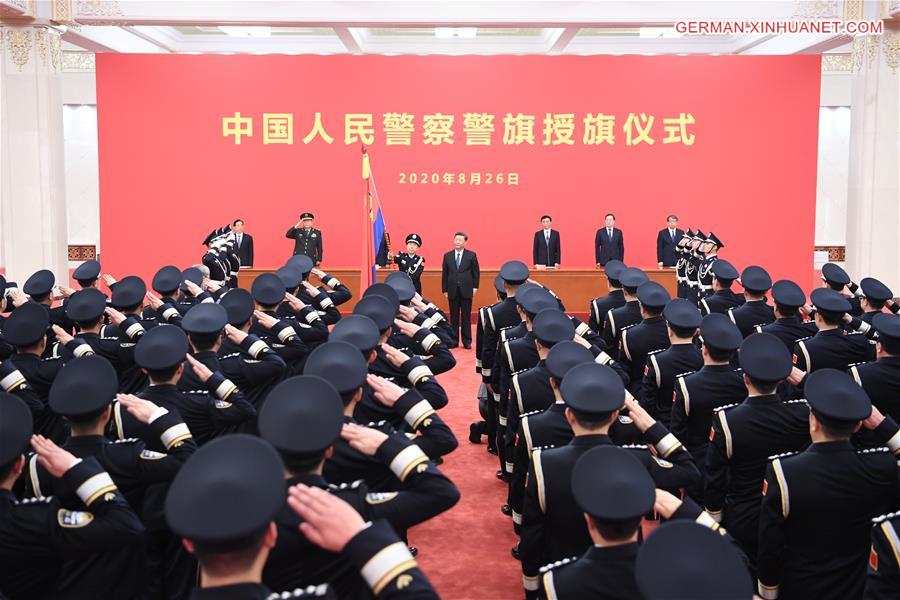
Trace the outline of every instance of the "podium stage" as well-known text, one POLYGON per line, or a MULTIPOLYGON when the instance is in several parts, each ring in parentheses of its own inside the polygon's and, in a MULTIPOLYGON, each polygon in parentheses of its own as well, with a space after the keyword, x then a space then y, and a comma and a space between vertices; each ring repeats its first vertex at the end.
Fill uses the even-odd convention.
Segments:
MULTIPOLYGON (((532 270, 532 278, 553 290, 564 302, 567 312, 587 318, 591 299, 607 294, 606 280, 602 269, 584 268, 560 268, 562 269, 532 270)), ((448 309, 447 301, 441 292, 441 269, 426 269, 421 278, 424 297, 433 302, 444 310, 448 309)), ((360 272, 358 268, 332 268, 325 271, 353 290, 354 297, 347 303, 339 307, 343 313, 351 312, 359 296, 360 272)), ((494 279, 498 273, 498 268, 481 269, 480 287, 473 301, 473 312, 482 306, 496 303, 496 295, 493 285, 494 279)), ((677 293, 676 270, 670 269, 645 269, 649 279, 661 283, 674 298, 677 293)), ((250 289, 253 281, 258 275, 270 271, 263 269, 242 269, 239 275, 239 287, 250 289)), ((380 269, 377 274, 379 282, 394 270, 390 269, 380 269)))

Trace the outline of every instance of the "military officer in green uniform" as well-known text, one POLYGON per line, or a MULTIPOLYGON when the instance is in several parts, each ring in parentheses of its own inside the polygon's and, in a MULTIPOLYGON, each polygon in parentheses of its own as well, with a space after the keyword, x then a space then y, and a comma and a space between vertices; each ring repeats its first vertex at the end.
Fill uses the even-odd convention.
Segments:
POLYGON ((313 226, 314 215, 309 212, 305 212, 300 215, 300 220, 287 230, 285 237, 294 240, 295 244, 293 252, 294 255, 302 254, 308 256, 313 262, 315 267, 322 263, 322 232, 313 226))

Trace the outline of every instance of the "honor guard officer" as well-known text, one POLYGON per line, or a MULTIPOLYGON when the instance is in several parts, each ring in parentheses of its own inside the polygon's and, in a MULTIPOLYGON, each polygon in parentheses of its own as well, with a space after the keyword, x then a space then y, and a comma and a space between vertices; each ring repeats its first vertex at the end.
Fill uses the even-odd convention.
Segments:
MULTIPOLYGON (((747 391, 741 371, 732 367, 732 360, 743 339, 737 327, 724 314, 712 314, 703 318, 700 328, 700 333, 703 367, 697 372, 681 374, 676 378, 670 428, 673 434, 686 445, 701 473, 705 474, 706 457, 714 410, 722 406, 739 403, 746 397, 747 391)), ((702 489, 691 495, 698 501, 702 499, 702 489)))
POLYGON ((865 600, 889 600, 896 595, 896 590, 900 588, 900 557, 897 552, 900 528, 900 512, 892 512, 873 519, 872 544, 868 564, 868 570, 865 587, 865 600))
POLYGON ((422 237, 415 233, 411 233, 406 238, 406 252, 394 256, 394 263, 397 264, 399 270, 408 274, 414 285, 417 293, 421 294, 422 290, 421 283, 421 276, 424 270, 425 259, 417 253, 422 244, 422 237))
POLYGON ((766 292, 772 287, 772 279, 766 270, 758 266, 749 266, 742 271, 740 282, 745 291, 746 302, 742 305, 728 310, 729 317, 738 327, 745 338, 755 332, 755 325, 766 325, 774 322, 775 318, 773 308, 766 303, 766 292))
POLYGON ((671 298, 667 290, 660 283, 649 281, 642 284, 637 291, 642 319, 640 323, 622 331, 621 343, 623 367, 629 375, 631 393, 636 397, 640 395, 643 376, 649 353, 653 351, 668 348, 669 342, 666 322, 662 315, 664 308, 671 298))
POLYGON ((866 580, 865 567, 869 552, 872 519, 897 507, 900 493, 897 488, 897 457, 900 453, 900 429, 894 421, 873 410, 867 394, 840 370, 821 369, 810 375, 804 387, 810 408, 809 429, 813 444, 799 454, 774 456, 767 468, 759 529, 758 592, 765 600, 803 598, 862 598, 866 580), (889 447, 858 451, 850 442, 850 436, 863 424, 889 447), (827 527, 822 527, 822 521, 827 519, 827 527))
POLYGON ((851 309, 850 302, 838 292, 825 288, 817 288, 811 292, 810 298, 816 310, 815 323, 818 331, 814 336, 797 341, 794 350, 795 370, 790 378, 791 383, 802 389, 806 375, 822 368, 829 368, 846 371, 851 364, 868 361, 875 358, 875 348, 863 334, 845 332, 843 328, 845 316, 851 309))
POLYGON ((714 293, 712 266, 718 260, 717 251, 725 246, 714 233, 710 232, 701 246, 704 257, 699 267, 698 273, 699 293, 700 300, 714 293))
POLYGON ((591 541, 582 513, 578 509, 572 494, 572 471, 579 458, 592 448, 603 445, 614 445, 608 434, 610 425, 615 421, 624 403, 638 428, 644 433, 645 443, 655 446, 656 454, 651 454, 646 445, 626 450, 644 465, 660 488, 673 490, 694 485, 699 481, 699 473, 679 441, 661 424, 655 421, 633 400, 627 400, 622 381, 610 367, 594 364, 585 364, 574 367, 566 375, 560 390, 567 407, 566 416, 576 436, 564 447, 546 450, 535 450, 527 481, 519 547, 523 572, 523 582, 527 596, 536 596, 540 566, 582 553, 590 547, 591 541))
POLYGON ((859 298, 860 306, 864 313, 859 318, 864 322, 871 324, 874 316, 881 313, 887 301, 893 299, 893 293, 887 286, 875 278, 867 277, 861 280, 860 287, 862 294, 859 298))
POLYGON ((604 274, 607 279, 608 292, 606 296, 593 299, 590 306, 589 326, 593 331, 603 333, 607 315, 610 310, 623 306, 626 302, 619 278, 626 267, 620 260, 612 259, 604 267, 604 274))
MULTIPOLYGON (((331 486, 322 475, 322 467, 332 447, 341 436, 344 423, 342 399, 332 385, 319 377, 299 376, 286 380, 273 389, 260 415, 260 434, 277 449, 285 465, 288 487, 300 484, 325 490, 349 503, 367 521, 385 520, 397 531, 404 531, 445 511, 459 500, 459 491, 408 439, 358 425, 349 426, 346 436, 354 448, 391 468, 399 484, 398 490, 390 493, 370 493, 363 482, 331 486)), ((272 589, 292 589, 327 580, 342 598, 370 597, 369 587, 346 558, 316 547, 298 530, 302 519, 285 503, 275 519, 278 530, 277 542, 266 565, 262 580, 272 589)))
POLYGON ((733 283, 739 276, 738 271, 731 263, 723 259, 713 261, 710 271, 712 275, 712 294, 700 300, 699 307, 703 315, 716 313, 727 314, 729 308, 741 306, 745 301, 743 296, 734 293, 731 289, 733 283))
POLYGON ((19 398, 0 393, 0 526, 0 589, 10 598, 93 598, 108 583, 121 576, 122 561, 117 558, 129 555, 128 549, 141 547, 145 542, 143 525, 109 475, 94 458, 79 459, 41 436, 32 436, 32 420, 28 409, 19 398), (30 443, 40 458, 40 464, 68 490, 74 490, 86 509, 72 510, 63 507, 58 498, 48 498, 18 501, 11 490, 25 468, 24 452, 30 443), (78 576, 61 582, 58 575, 60 567, 69 560, 82 568, 78 576))
POLYGON ((860 305, 859 297, 857 295, 858 287, 851 279, 845 270, 839 266, 833 263, 826 263, 822 268, 822 278, 826 287, 835 291, 846 298, 851 303, 851 308, 848 312, 854 317, 858 317, 862 315, 863 310, 860 305))
POLYGON ((620 281, 623 287, 623 295, 625 304, 617 308, 610 309, 607 313, 602 337, 613 359, 620 360, 619 350, 622 330, 627 327, 640 322, 641 318, 640 304, 637 295, 637 290, 641 284, 647 282, 648 278, 644 272, 636 268, 625 268, 620 275, 620 281))
POLYGON ((73 272, 72 277, 78 282, 82 289, 90 287, 97 287, 101 269, 100 263, 95 260, 87 260, 77 267, 73 272))
MULTIPOLYGON (((154 314, 146 318, 142 312, 147 292, 146 283, 138 276, 128 276, 114 284, 110 303, 113 309, 120 311, 126 317, 134 317, 145 331, 147 331, 158 325, 158 319, 154 314)), ((121 375, 121 393, 136 393, 145 388, 147 384, 147 379, 137 366, 133 365, 121 375)))
POLYGON ((814 323, 803 321, 799 312, 799 308, 805 306, 806 297, 802 289, 794 281, 780 280, 773 284, 771 293, 774 304, 775 321, 767 325, 759 325, 755 327, 757 332, 764 332, 772 334, 779 338, 792 352, 798 339, 803 339, 815 334, 817 330, 814 323))
MULTIPOLYGON (((865 391, 875 408, 896 420, 900 420, 900 315, 878 314, 873 319, 872 324, 878 334, 876 342, 878 360, 850 366, 850 373, 853 378, 865 391)), ((864 430, 858 443, 865 441, 862 445, 870 446, 873 440, 864 430)))
MULTIPOLYGON (((161 304, 169 304, 176 308, 182 316, 189 307, 181 306, 177 299, 179 288, 183 280, 181 270, 174 266, 170 265, 163 267, 157 271, 151 282, 151 287, 160 297, 161 304)), ((157 318, 156 311, 152 306, 144 307, 143 314, 143 318, 148 319, 157 318)))
POLYGON ((495 363, 506 357, 498 356, 500 345, 500 333, 502 329, 518 324, 523 320, 518 312, 516 294, 519 287, 529 278, 530 271, 522 261, 508 261, 502 265, 499 275, 503 282, 504 291, 506 295, 504 299, 485 309, 484 314, 482 341, 482 380, 488 388, 488 393, 494 393, 500 391, 493 389, 495 363))
MULTIPOLYGON (((42 306, 47 311, 51 325, 57 325, 67 331, 73 330, 73 325, 65 315, 65 304, 52 308, 53 300, 52 293, 55 283, 55 276, 51 271, 44 269, 32 274, 23 285, 23 293, 33 301, 42 306)), ((51 356, 56 336, 51 330, 48 334, 48 342, 45 352, 45 356, 51 356)))
MULTIPOLYGON (((293 322, 278 315, 277 309, 286 297, 284 281, 277 275, 265 273, 256 278, 251 287, 251 294, 255 302, 253 314, 255 318, 251 323, 249 332, 268 344, 287 364, 289 374, 300 373, 309 351, 308 347, 297 334, 293 322)), ((237 301, 242 302, 246 296, 242 293, 237 301)))
MULTIPOLYGON (((748 571, 745 558, 724 533, 722 529, 713 529, 684 519, 660 526, 642 545, 638 553, 635 571, 641 596, 647 600, 670 600, 674 598, 690 598, 694 600, 750 600, 754 599, 752 578, 748 571)), ((698 521, 706 521, 702 515, 698 521)))
POLYGON ((677 294, 679 298, 687 298, 688 293, 687 288, 686 270, 688 261, 689 253, 688 248, 693 237, 693 233, 690 229, 683 233, 679 241, 676 249, 679 256, 676 265, 677 294))
POLYGON ((642 464, 627 451, 610 446, 600 446, 587 451, 575 464, 571 479, 572 495, 585 520, 592 543, 584 554, 541 567, 541 583, 546 599, 602 598, 628 600, 640 597, 634 570, 639 547, 638 537, 642 519, 654 506, 656 493, 654 481, 642 464))
POLYGON ((696 304, 699 300, 699 271, 703 261, 703 256, 701 248, 705 242, 706 236, 703 232, 698 229, 691 241, 689 248, 690 252, 686 268, 686 281, 688 289, 688 299, 696 304))
POLYGON ((757 333, 745 339, 738 354, 748 395, 740 404, 720 407, 714 415, 706 461, 706 477, 704 495, 706 510, 725 526, 754 564, 757 553, 761 494, 768 457, 779 453, 799 450, 809 444, 808 419, 809 412, 805 400, 783 401, 776 393, 777 385, 791 373, 791 356, 781 341, 771 334, 757 333))
POLYGON ((313 227, 314 215, 308 211, 301 214, 300 219, 296 224, 287 230, 285 237, 289 239, 293 239, 295 243, 293 253, 293 255, 304 255, 309 257, 313 262, 315 267, 321 263, 323 254, 322 247, 322 232, 318 229, 313 227))
POLYGON ((670 428, 673 399, 673 390, 677 376, 697 370, 703 365, 703 357, 700 350, 692 343, 702 321, 698 309, 685 299, 673 299, 666 305, 663 315, 667 323, 668 338, 670 345, 667 349, 649 353, 646 361, 641 390, 640 400, 641 404, 653 418, 670 428))

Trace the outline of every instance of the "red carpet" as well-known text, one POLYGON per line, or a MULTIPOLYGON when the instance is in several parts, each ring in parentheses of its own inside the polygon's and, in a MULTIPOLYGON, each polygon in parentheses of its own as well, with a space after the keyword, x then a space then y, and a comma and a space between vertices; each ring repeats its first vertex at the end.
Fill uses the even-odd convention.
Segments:
POLYGON ((506 486, 493 476, 500 466, 497 457, 487 453, 485 444, 473 445, 468 440, 468 425, 479 418, 476 395, 480 380, 474 371, 474 351, 459 348, 454 354, 458 362, 453 370, 438 377, 451 401, 440 413, 459 439, 459 448, 447 457, 440 468, 458 486, 462 499, 453 509, 411 530, 410 542, 421 550, 417 560, 444 600, 506 600, 524 597, 519 562, 512 558, 510 551, 517 541, 510 518, 501 514, 499 509, 506 500, 506 486))

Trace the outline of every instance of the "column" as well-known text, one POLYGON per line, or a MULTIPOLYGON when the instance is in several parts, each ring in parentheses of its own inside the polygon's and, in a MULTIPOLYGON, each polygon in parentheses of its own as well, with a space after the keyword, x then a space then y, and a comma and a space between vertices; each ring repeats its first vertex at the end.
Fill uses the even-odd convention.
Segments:
MULTIPOLYGON (((889 21, 885 21, 885 35, 856 38, 853 49, 854 67, 853 81, 847 219, 847 270, 856 281, 865 276, 877 277, 890 287, 895 296, 900 295, 900 142, 900 34, 895 23, 893 31, 888 31, 889 21)), ((867 13, 866 18, 880 18, 867 13)))
POLYGON ((68 283, 67 229, 65 195, 63 130, 60 81, 61 57, 59 31, 48 25, 20 26, 5 24, 0 27, 0 152, 0 265, 6 272, 8 278, 22 284, 30 274, 41 268, 48 268, 54 272, 59 282, 68 283))

